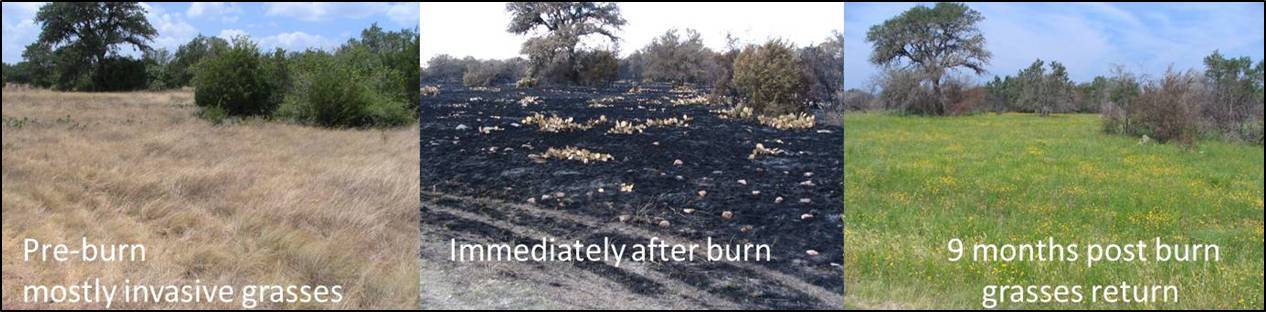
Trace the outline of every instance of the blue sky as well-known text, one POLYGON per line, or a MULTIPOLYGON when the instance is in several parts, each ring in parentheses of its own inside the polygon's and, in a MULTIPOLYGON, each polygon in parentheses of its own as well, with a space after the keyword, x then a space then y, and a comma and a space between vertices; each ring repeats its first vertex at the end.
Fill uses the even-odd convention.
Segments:
MULTIPOLYGON (((1202 58, 1216 49, 1229 56, 1248 56, 1257 61, 1263 58, 1263 3, 1254 3, 968 3, 971 7, 981 12, 985 19, 979 26, 994 57, 987 73, 979 78, 983 81, 997 75, 1012 75, 1038 58, 1063 62, 1075 81, 1087 81, 1097 75, 1106 75, 1115 63, 1135 72, 1151 75, 1163 73, 1170 64, 1176 69, 1202 69, 1202 58)), ((845 88, 865 88, 878 68, 867 61, 873 48, 865 41, 865 33, 870 27, 896 15, 916 4, 910 3, 845 3, 845 88)))
MULTIPOLYGON (((200 3, 145 3, 149 22, 159 32, 152 45, 156 48, 166 48, 172 51, 198 34, 227 37, 237 34, 247 34, 264 48, 269 49, 276 47, 292 50, 312 48, 328 49, 337 46, 358 35, 360 31, 375 22, 387 30, 413 29, 418 26, 418 2, 380 3, 234 3, 204 2, 200 3)), ((38 37, 41 28, 32 20, 42 3, 14 3, 4 2, 3 7, 3 62, 10 63, 20 61, 23 48, 38 37)))

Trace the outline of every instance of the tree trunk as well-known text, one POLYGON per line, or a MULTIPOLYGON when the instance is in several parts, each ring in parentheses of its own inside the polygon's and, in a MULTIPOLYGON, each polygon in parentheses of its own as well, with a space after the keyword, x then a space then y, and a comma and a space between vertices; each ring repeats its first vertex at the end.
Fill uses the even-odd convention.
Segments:
POLYGON ((100 91, 103 84, 106 76, 105 71, 105 67, 106 51, 102 51, 100 52, 96 52, 95 59, 96 57, 96 64, 94 64, 94 69, 91 74, 92 75, 91 80, 94 81, 90 91, 95 92, 100 91))
POLYGON ((934 105, 932 113, 937 116, 941 116, 945 115, 945 99, 942 94, 942 91, 940 83, 940 78, 939 76, 932 79, 934 97, 936 98, 934 105))

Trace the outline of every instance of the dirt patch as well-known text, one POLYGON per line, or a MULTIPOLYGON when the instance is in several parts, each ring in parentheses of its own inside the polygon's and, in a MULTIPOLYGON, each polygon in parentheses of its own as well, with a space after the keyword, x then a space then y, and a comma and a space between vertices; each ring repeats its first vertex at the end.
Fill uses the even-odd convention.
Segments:
MULTIPOLYGON (((643 244, 651 235, 701 243, 708 238, 730 244, 770 244, 773 261, 755 263, 648 263, 633 269, 592 262, 572 267, 621 286, 611 291, 668 301, 659 306, 769 308, 842 308, 842 136, 840 127, 820 126, 803 130, 777 130, 751 121, 721 118, 709 105, 673 105, 673 101, 697 95, 670 92, 667 86, 642 86, 642 92, 625 94, 628 84, 604 88, 569 88, 481 91, 449 86, 437 96, 424 98, 421 113, 421 160, 423 245, 447 242, 452 235, 483 238, 495 242, 540 239, 530 232, 589 241, 605 237, 643 244), (609 160, 587 162, 531 156, 568 146, 613 156, 609 160), (522 120, 537 113, 589 126, 550 132, 522 120), (748 159, 758 144, 784 152, 748 159), (639 131, 610 131, 621 124, 648 125, 639 131), (683 120, 685 124, 654 122, 672 118, 683 120), (479 223, 470 219, 494 220, 505 224, 479 223)), ((423 261, 448 261, 447 248, 440 254, 429 254, 424 247, 423 261)), ((625 303, 599 298, 599 307, 622 307, 625 303)), ((423 308, 430 307, 424 294, 423 308)))

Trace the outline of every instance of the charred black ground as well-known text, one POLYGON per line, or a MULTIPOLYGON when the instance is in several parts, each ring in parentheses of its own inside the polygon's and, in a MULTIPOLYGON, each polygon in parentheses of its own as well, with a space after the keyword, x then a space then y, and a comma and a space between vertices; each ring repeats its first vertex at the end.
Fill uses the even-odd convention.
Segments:
MULTIPOLYGON (((700 241, 709 237, 728 244, 751 243, 772 245, 774 261, 757 264, 834 293, 842 295, 842 128, 820 124, 812 129, 780 130, 745 120, 723 118, 713 111, 723 107, 703 105, 673 105, 672 100, 692 97, 700 93, 674 91, 665 85, 642 86, 640 92, 629 92, 631 86, 618 84, 608 88, 471 89, 458 86, 442 86, 440 95, 423 98, 420 115, 424 241, 449 239, 443 231, 486 232, 488 239, 531 240, 535 238, 470 228, 493 225, 468 220, 427 207, 443 206, 555 235, 600 241, 603 237, 644 244, 646 238, 555 218, 550 218, 436 196, 446 194, 528 205, 612 223, 621 223, 620 215, 632 217, 625 223, 649 231, 700 241), (558 133, 541 132, 536 126, 523 124, 523 118, 534 113, 572 118, 579 124, 605 116, 606 122, 586 130, 558 133), (585 163, 569 160, 538 161, 528 156, 569 145, 615 156, 610 161, 585 163), (684 116, 692 119, 687 127, 652 127, 635 134, 607 134, 614 121, 637 121, 684 116), (757 143, 786 153, 748 159, 757 143), (591 105, 590 100, 622 96, 602 106, 591 105), (519 101, 528 96, 541 98, 539 103, 524 104, 519 101), (633 184, 633 192, 620 192, 621 185, 633 184), (734 213, 730 220, 720 217, 725 210, 734 213), (500 130, 480 131, 481 127, 495 127, 500 130)), ((827 302, 776 282, 764 281, 754 272, 722 263, 688 263, 655 266, 665 276, 706 291, 744 308, 838 308, 843 303, 827 302)), ((585 269, 621 282, 632 292, 649 296, 664 296, 666 291, 658 282, 602 264, 583 264, 585 269)), ((447 259, 447 255, 426 255, 422 256, 447 259)))

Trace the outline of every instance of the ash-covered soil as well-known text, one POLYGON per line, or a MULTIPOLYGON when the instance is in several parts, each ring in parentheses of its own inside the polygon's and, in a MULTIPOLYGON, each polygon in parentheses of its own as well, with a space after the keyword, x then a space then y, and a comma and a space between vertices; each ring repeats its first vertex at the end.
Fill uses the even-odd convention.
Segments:
MULTIPOLYGON (((542 235, 600 243, 603 237, 626 243, 645 243, 651 237, 702 243, 709 237, 724 244, 770 244, 773 258, 772 262, 696 262, 632 265, 626 260, 619 268, 603 263, 583 263, 487 266, 489 270, 511 267, 518 272, 497 273, 507 281, 532 279, 542 293, 568 294, 568 288, 592 292, 599 287, 620 296, 593 296, 598 300, 614 300, 646 307, 817 308, 842 308, 843 279, 842 258, 842 128, 820 124, 811 129, 780 130, 751 121, 723 118, 714 111, 723 107, 696 104, 674 105, 673 99, 689 99, 704 92, 681 92, 662 85, 641 87, 641 92, 631 92, 628 84, 601 88, 470 89, 458 86, 442 86, 440 95, 424 97, 421 110, 423 308, 445 303, 443 298, 428 298, 427 287, 476 287, 466 283, 430 283, 425 272, 431 268, 466 270, 473 263, 448 264, 448 239, 489 243, 534 243, 542 235), (606 119, 586 130, 550 133, 522 121, 535 113, 572 119, 577 123, 606 119), (541 160, 529 155, 571 146, 614 156, 609 161, 541 160), (615 121, 637 122, 683 116, 689 116, 688 126, 651 127, 634 134, 608 134, 615 121), (785 152, 748 159, 758 143, 785 152), (590 276, 606 279, 597 285, 562 279, 590 276), (548 273, 558 269, 554 265, 570 266, 577 274, 548 273), (524 97, 539 97, 539 102, 525 104, 524 97), (597 106, 590 100, 608 98, 597 106), (728 210, 732 218, 721 217, 728 210)), ((592 307, 632 308, 619 302, 592 303, 592 307)), ((444 289, 445 298, 460 297, 461 289, 444 289)), ((466 300, 452 300, 451 305, 480 305, 466 300)), ((583 304, 562 304, 571 307, 587 307, 583 304)))

